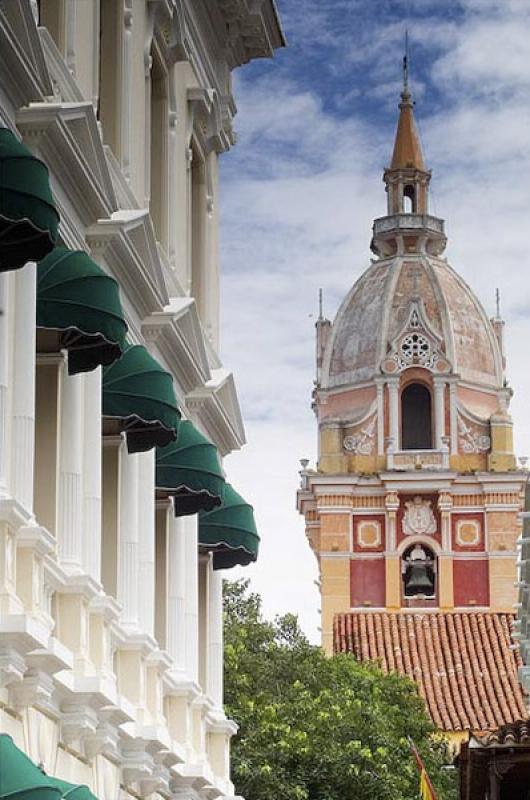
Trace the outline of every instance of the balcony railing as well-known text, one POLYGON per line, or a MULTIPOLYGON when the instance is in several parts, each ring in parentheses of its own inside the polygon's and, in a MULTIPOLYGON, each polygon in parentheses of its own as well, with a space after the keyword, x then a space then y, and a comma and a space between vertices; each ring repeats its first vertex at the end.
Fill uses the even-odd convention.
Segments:
POLYGON ((424 470, 449 470, 449 450, 445 445, 442 449, 432 450, 403 450, 395 451, 389 446, 387 450, 387 469, 399 471, 424 470))
POLYGON ((424 229, 444 236, 444 220, 430 215, 414 214, 397 214, 390 216, 374 219, 373 230, 374 235, 382 234, 396 230, 413 230, 424 229))

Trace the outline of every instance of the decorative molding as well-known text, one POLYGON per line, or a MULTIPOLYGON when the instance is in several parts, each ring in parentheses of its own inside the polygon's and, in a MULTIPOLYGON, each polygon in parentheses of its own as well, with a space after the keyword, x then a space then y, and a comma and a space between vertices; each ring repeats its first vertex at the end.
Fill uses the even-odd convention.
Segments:
POLYGON ((479 430, 473 428, 465 423, 461 415, 459 413, 457 419, 458 425, 459 441, 459 445, 462 451, 467 454, 476 454, 485 453, 489 451, 491 447, 491 438, 479 430))
POLYGON ((231 372, 223 368, 211 369, 211 379, 205 383, 203 387, 197 388, 186 396, 186 407, 198 417, 204 426, 207 433, 217 446, 223 456, 235 449, 239 449, 245 442, 245 434, 233 376, 231 372))
POLYGON ((405 502, 405 510, 402 523, 403 532, 406 536, 421 535, 434 535, 437 531, 437 524, 430 500, 426 500, 419 496, 415 496, 413 500, 405 502))
POLYGON ((205 385, 212 378, 207 354, 205 337, 200 321, 195 300, 188 297, 171 298, 170 303, 164 310, 150 315, 142 321, 142 331, 147 341, 153 341, 165 359, 167 365, 176 377, 179 386, 185 394, 205 385))
POLYGON ((343 446, 346 451, 360 455, 371 455, 374 451, 377 417, 374 416, 366 426, 354 434, 346 436, 343 441, 343 446))
POLYGON ((169 301, 161 261, 159 255, 152 224, 148 211, 137 209, 115 211, 109 219, 101 219, 87 230, 86 240, 95 257, 103 257, 142 319, 157 311, 162 311, 169 301))
POLYGON ((94 223, 102 217, 109 217, 118 207, 92 103, 88 101, 74 103, 49 103, 33 104, 17 111, 17 124, 26 142, 36 149, 50 168, 54 192, 65 193, 86 225, 94 223))
POLYGON ((11 78, 2 83, 16 109, 33 102, 40 102, 54 93, 30 4, 22 1, 2 0, 0 4, 0 71, 11 78))
POLYGON ((381 366, 382 373, 395 374, 413 366, 423 367, 437 374, 447 374, 453 371, 448 359, 441 349, 442 340, 430 325, 425 314, 422 300, 412 300, 407 321, 400 332, 391 343, 387 354, 383 359, 381 366))

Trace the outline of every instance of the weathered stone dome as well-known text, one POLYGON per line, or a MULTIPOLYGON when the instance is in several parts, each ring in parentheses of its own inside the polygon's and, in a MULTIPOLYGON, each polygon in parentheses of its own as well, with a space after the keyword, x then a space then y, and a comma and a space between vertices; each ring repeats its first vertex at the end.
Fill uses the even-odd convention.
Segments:
POLYGON ((354 386, 371 380, 378 375, 400 372, 408 366, 426 366, 432 373, 458 375, 461 381, 499 390, 503 382, 502 355, 493 327, 481 304, 467 284, 443 259, 423 254, 379 259, 357 280, 339 309, 328 338, 322 363, 321 388, 354 386))

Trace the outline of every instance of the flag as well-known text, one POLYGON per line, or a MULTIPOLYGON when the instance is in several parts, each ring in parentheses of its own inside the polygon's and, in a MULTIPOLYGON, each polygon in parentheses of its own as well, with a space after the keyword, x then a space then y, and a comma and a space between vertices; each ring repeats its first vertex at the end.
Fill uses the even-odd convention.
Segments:
POLYGON ((423 762, 412 740, 410 740, 410 745, 420 776, 420 796, 421 800, 437 800, 435 792, 423 762))

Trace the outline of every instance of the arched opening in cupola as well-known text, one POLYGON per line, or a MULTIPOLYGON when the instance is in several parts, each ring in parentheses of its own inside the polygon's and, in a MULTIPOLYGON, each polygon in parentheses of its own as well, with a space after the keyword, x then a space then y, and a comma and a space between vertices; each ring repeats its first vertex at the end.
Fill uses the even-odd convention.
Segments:
POLYGON ((415 450, 432 449, 432 422, 431 395, 427 387, 419 383, 410 383, 403 391, 401 395, 401 423, 402 429, 401 444, 402 450, 415 450))
POLYGON ((415 188, 412 184, 408 184, 404 187, 403 194, 403 213, 416 213, 416 195, 415 188))

